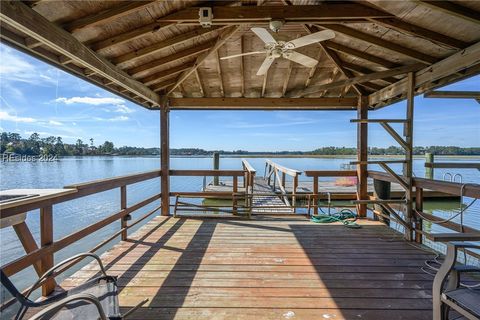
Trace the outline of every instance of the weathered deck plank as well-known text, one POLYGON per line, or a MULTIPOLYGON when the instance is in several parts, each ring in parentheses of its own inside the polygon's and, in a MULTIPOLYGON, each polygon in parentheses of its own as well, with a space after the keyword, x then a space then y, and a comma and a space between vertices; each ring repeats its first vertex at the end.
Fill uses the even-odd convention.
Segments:
MULTIPOLYGON (((156 217, 125 241, 118 244, 102 256, 109 273, 119 276, 120 300, 123 307, 133 306, 143 298, 150 298, 148 304, 132 315, 131 319, 359 319, 431 319, 431 279, 419 269, 431 255, 403 241, 391 230, 377 222, 362 220, 362 228, 357 230, 348 229, 340 225, 317 225, 300 216, 269 217, 261 215, 252 220, 216 219, 199 219, 156 217)), ((90 264, 61 283, 66 288, 79 284, 97 272, 95 264, 90 264)))

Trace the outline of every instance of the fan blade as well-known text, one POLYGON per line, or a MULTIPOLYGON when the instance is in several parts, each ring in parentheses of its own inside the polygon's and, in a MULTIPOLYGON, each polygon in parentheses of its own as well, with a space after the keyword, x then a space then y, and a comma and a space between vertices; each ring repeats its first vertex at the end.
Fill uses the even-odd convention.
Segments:
POLYGON ((219 59, 224 60, 232 58, 244 56, 248 55, 252 55, 257 54, 266 53, 266 51, 257 51, 253 52, 250 52, 244 53, 222 57, 219 59))
POLYGON ((255 33, 264 43, 270 43, 277 44, 277 42, 269 32, 264 28, 257 28, 253 27, 255 28, 251 28, 251 31, 255 33))
POLYGON ((335 37, 335 33, 333 31, 329 30, 324 30, 301 37, 288 42, 285 44, 285 48, 290 49, 298 48, 301 47, 326 40, 331 39, 335 37))
POLYGON ((293 51, 288 51, 283 54, 283 57, 290 60, 310 68, 314 67, 318 62, 318 61, 312 58, 300 53, 293 51))
POLYGON ((256 75, 259 76, 266 74, 268 70, 272 64, 275 59, 273 56, 267 56, 258 70, 256 75))

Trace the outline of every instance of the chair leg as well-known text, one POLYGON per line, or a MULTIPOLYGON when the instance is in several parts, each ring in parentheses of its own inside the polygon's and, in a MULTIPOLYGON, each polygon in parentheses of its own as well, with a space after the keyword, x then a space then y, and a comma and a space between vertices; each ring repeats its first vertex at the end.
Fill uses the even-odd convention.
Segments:
POLYGON ((448 320, 449 316, 450 307, 447 305, 443 303, 441 305, 441 320, 448 320))

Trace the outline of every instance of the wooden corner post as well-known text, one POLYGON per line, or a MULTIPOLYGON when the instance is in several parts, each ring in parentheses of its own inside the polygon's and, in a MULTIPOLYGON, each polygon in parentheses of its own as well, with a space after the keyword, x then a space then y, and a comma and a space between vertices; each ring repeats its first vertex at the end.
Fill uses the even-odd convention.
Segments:
MULTIPOLYGON (((367 166, 366 162, 368 159, 368 123, 364 122, 359 122, 357 125, 357 160, 359 163, 357 166, 357 175, 358 179, 357 190, 357 200, 368 200, 367 179, 367 166)), ((360 96, 358 101, 357 112, 357 119, 368 119, 368 96, 360 96)), ((366 217, 367 210, 366 209, 366 204, 358 204, 357 206, 358 216, 362 217, 366 217)))
POLYGON ((415 85, 415 74, 411 71, 408 75, 407 88, 406 87, 407 95, 407 102, 406 121, 404 127, 404 131, 405 141, 408 147, 405 151, 406 152, 405 163, 403 169, 403 174, 406 179, 407 184, 406 197, 407 204, 405 213, 405 217, 409 230, 405 230, 405 238, 411 241, 413 237, 413 229, 412 225, 413 217, 413 149, 413 127, 414 107, 415 85))
POLYGON ((169 110, 168 103, 165 103, 160 110, 160 131, 161 153, 161 206, 162 204, 161 213, 164 217, 169 215, 170 202, 169 175, 169 163, 170 159, 169 148, 169 110))

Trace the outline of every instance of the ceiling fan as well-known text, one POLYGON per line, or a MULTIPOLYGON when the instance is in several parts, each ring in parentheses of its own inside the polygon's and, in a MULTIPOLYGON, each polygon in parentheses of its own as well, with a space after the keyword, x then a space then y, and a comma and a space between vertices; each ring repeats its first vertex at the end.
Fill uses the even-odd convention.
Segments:
POLYGON ((265 44, 263 51, 257 51, 227 56, 219 59, 224 60, 247 55, 262 54, 266 53, 266 57, 257 72, 258 76, 266 74, 275 59, 282 57, 290 60, 310 68, 315 66, 318 62, 318 61, 310 57, 293 50, 317 42, 324 41, 335 37, 335 33, 330 30, 321 31, 289 41, 277 41, 270 33, 267 29, 255 27, 250 30, 255 33, 265 44))

